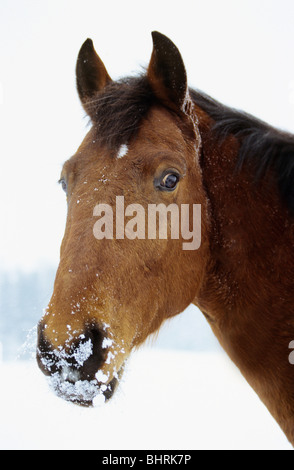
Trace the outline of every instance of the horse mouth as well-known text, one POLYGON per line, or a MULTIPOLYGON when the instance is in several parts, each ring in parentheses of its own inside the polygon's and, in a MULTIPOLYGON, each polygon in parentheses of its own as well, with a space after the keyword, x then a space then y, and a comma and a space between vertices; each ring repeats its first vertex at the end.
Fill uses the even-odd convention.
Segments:
POLYGON ((98 382, 98 380, 73 380, 73 378, 64 378, 63 374, 59 372, 52 374, 48 379, 50 387, 57 396, 72 403, 85 407, 93 407, 104 404, 106 402, 111 399, 118 386, 120 378, 123 372, 123 365, 119 372, 107 384, 98 382))

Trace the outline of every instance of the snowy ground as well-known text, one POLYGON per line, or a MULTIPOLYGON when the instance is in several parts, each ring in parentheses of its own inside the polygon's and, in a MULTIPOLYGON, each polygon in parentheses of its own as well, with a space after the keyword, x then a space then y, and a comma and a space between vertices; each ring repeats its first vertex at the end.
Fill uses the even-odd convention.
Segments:
POLYGON ((1 388, 0 393, 0 449, 83 449, 123 450, 128 449, 188 450, 193 449, 292 449, 277 425, 258 398, 225 355, 217 353, 202 353, 161 350, 147 348, 133 354, 119 390, 113 400, 101 407, 90 409, 81 408, 66 402, 54 396, 34 362, 5 362, 0 365, 1 388))

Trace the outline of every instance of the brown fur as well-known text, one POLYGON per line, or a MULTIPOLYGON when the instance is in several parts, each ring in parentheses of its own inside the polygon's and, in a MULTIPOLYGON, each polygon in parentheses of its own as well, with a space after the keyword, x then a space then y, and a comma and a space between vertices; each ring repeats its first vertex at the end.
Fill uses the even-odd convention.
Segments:
MULTIPOLYGON (((294 444, 294 368, 288 361, 288 345, 294 338, 293 306, 294 302, 293 278, 294 272, 293 248, 294 242, 294 223, 288 209, 284 206, 274 178, 274 168, 270 168, 258 184, 254 184, 255 167, 251 161, 245 161, 240 171, 235 172, 241 143, 231 131, 225 139, 219 140, 214 131, 215 120, 192 101, 184 90, 186 79, 182 63, 173 70, 173 56, 178 65, 179 55, 170 40, 154 35, 154 52, 145 78, 113 84, 100 60, 90 58, 96 53, 89 41, 85 46, 91 64, 96 63, 99 76, 91 69, 91 82, 83 93, 84 69, 78 66, 78 88, 84 107, 91 117, 93 125, 78 151, 64 166, 61 177, 67 183, 68 215, 52 299, 40 324, 40 336, 52 349, 67 348, 91 325, 108 325, 107 335, 115 340, 117 352, 114 362, 116 371, 120 370, 132 349, 142 343, 152 333, 158 330, 164 320, 181 312, 192 302, 202 310, 220 342, 280 425, 290 441, 294 444), (93 208, 99 201, 115 205, 116 195, 125 195, 125 205, 138 202, 145 207, 150 203, 202 204, 202 244, 198 251, 182 251, 181 240, 96 240, 93 235, 93 208), (156 191, 153 180, 168 168, 176 168, 182 177, 176 190, 172 192, 156 191), (147 92, 130 133, 130 117, 141 98, 130 92, 135 83, 139 90, 147 92), (131 107, 122 108, 114 99, 112 110, 107 114, 111 96, 118 96, 120 86, 123 98, 133 99, 131 107), (114 158, 120 143, 128 143, 128 155, 121 159, 114 158), (162 61, 164 48, 170 48, 167 61, 158 65, 154 57, 162 61), (69 341, 68 324, 75 338, 69 341), (123 115, 129 119, 122 123, 123 115)), ((101 370, 113 377, 113 365, 104 360, 101 370)), ((41 367, 42 350, 39 345, 38 355, 41 367)), ((78 59, 83 60, 83 48, 78 59)))
POLYGON ((210 220, 212 224, 210 234, 210 244, 211 248, 210 263, 200 295, 194 302, 208 317, 212 328, 220 342, 271 412, 293 444, 294 440, 294 369, 288 360, 289 351, 288 346, 294 334, 293 304, 294 300, 293 287, 294 264, 293 259, 294 231, 294 223, 287 210, 283 208, 278 191, 273 191, 272 178, 264 179, 256 186, 252 184, 252 168, 249 163, 239 174, 234 173, 238 143, 229 137, 219 148, 212 145, 211 134, 211 120, 199 109, 200 125, 203 147, 202 163, 203 179, 210 203, 210 220))

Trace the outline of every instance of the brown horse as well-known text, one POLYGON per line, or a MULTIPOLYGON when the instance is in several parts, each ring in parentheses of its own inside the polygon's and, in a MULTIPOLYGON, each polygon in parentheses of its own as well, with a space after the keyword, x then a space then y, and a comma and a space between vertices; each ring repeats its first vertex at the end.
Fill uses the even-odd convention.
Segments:
POLYGON ((89 39, 82 45, 77 62, 77 88, 83 106, 93 124, 76 154, 64 164, 60 181, 67 195, 68 207, 67 221, 52 298, 39 325, 37 359, 41 370, 50 377, 56 392, 65 399, 90 406, 96 396, 111 397, 131 351, 143 343, 148 336, 159 329, 164 320, 180 313, 192 302, 200 308, 221 344, 280 425, 290 441, 294 445, 294 367, 289 358, 290 344, 294 339, 294 184, 294 136, 277 130, 247 114, 227 108, 202 93, 188 88, 185 68, 179 51, 167 37, 155 32, 153 36, 153 51, 147 72, 140 76, 113 82, 89 39), (183 237, 171 237, 172 219, 168 218, 168 233, 166 237, 139 236, 148 220, 137 208, 138 203, 143 210, 155 205, 188 207, 190 216, 195 204, 201 205, 201 244, 195 249, 183 249, 183 237), (117 208, 117 195, 129 209, 126 220, 133 223, 133 231, 123 231, 121 214, 112 220, 106 217, 107 208, 117 208), (94 236, 96 222, 100 228, 100 236, 94 236))

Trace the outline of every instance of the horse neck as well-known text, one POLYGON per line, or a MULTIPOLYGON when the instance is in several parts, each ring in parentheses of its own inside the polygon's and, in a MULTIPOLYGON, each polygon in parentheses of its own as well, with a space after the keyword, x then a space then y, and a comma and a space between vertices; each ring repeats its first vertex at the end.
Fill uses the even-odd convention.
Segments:
POLYGON ((287 217, 280 206, 279 197, 268 179, 264 179, 257 184, 253 185, 252 170, 248 164, 240 173, 235 172, 239 145, 234 137, 230 136, 221 144, 217 144, 212 132, 210 119, 199 110, 202 141, 202 164, 203 180, 210 206, 210 257, 205 281, 200 294, 194 303, 202 310, 221 344, 266 405, 294 446, 294 366, 289 363, 289 342, 294 339, 293 303, 294 302, 293 285, 294 262, 290 255, 293 251, 294 239, 294 224, 287 217))

